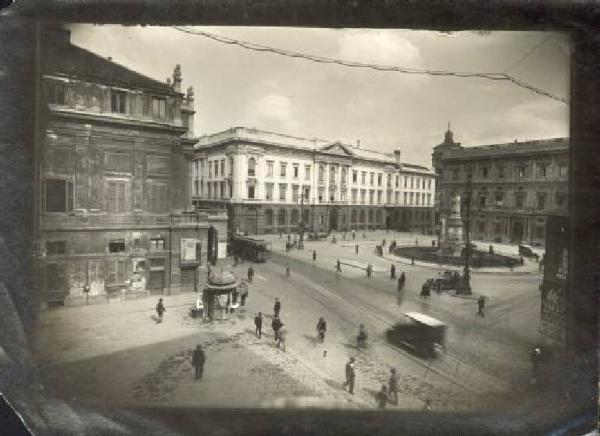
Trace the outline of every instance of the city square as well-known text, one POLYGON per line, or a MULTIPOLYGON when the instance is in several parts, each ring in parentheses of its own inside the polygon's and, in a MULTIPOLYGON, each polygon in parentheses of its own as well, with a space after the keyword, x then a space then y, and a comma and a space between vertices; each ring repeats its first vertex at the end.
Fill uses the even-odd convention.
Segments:
POLYGON ((43 92, 36 109, 42 123, 37 137, 32 267, 35 272, 36 318, 28 338, 42 388, 59 399, 93 409, 147 413, 211 411, 222 416, 243 410, 360 413, 388 412, 420 417, 506 414, 515 418, 515 431, 549 425, 548 413, 573 414, 579 399, 573 345, 577 340, 569 274, 573 232, 569 208, 572 170, 568 99, 569 39, 560 33, 462 32, 418 32, 372 29, 294 29, 53 25, 42 26, 38 85, 43 92), (470 59, 478 59, 468 72, 460 67, 470 59), (439 59, 448 69, 433 68, 439 59))

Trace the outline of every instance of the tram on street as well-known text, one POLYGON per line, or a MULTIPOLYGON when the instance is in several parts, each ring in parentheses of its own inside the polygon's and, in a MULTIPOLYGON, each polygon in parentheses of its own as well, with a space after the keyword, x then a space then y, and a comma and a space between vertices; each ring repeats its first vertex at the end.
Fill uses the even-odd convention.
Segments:
POLYGON ((266 262, 270 255, 270 243, 264 240, 245 236, 233 236, 231 240, 231 251, 233 255, 237 255, 243 259, 259 263, 266 262))
POLYGON ((407 349, 416 355, 430 358, 436 356, 439 350, 445 350, 445 340, 447 327, 443 322, 424 314, 417 312, 406 312, 402 319, 386 332, 387 340, 393 344, 407 349))

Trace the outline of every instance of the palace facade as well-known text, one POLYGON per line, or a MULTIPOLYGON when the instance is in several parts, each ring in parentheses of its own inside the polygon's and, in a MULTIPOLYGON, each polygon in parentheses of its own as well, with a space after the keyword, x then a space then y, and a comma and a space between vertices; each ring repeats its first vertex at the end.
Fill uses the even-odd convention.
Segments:
POLYGON ((112 299, 150 293, 160 294, 195 289, 197 285, 199 265, 216 258, 225 247, 227 215, 225 210, 193 211, 189 189, 195 139, 193 133, 194 102, 192 89, 181 92, 181 68, 176 66, 172 77, 165 83, 145 76, 70 43, 70 33, 62 29, 48 28, 43 39, 39 83, 42 90, 38 110, 40 123, 36 171, 36 261, 42 302, 59 304, 112 299))
POLYGON ((470 188, 471 193, 470 224, 471 238, 490 241, 520 243, 543 246, 545 242, 545 229, 548 216, 568 214, 569 139, 565 138, 546 139, 471 147, 464 147, 454 141, 452 132, 448 129, 443 142, 434 148, 432 159, 438 182, 435 201, 437 223, 448 214, 454 194, 462 195, 463 204, 470 188))
POLYGON ((304 138, 243 127, 236 127, 225 131, 199 138, 194 157, 193 201, 196 207, 228 207, 229 229, 250 234, 289 232, 297 231, 303 219, 305 231, 316 232, 347 231, 354 229, 397 229, 429 233, 433 231, 433 206, 435 187, 435 174, 426 167, 402 162, 400 149, 390 154, 362 148, 359 143, 352 145, 316 139, 304 138))

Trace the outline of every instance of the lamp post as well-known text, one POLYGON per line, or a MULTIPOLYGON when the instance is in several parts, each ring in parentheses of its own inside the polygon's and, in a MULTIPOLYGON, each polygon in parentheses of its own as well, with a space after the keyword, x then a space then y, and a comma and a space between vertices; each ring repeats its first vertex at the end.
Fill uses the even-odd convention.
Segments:
POLYGON ((472 181, 472 175, 469 171, 467 175, 467 187, 465 209, 466 214, 465 225, 466 241, 464 267, 464 286, 460 293, 467 294, 471 294, 472 292, 470 282, 470 263, 471 251, 470 234, 471 212, 472 181))
POLYGON ((303 249, 304 247, 303 241, 304 231, 304 203, 305 189, 306 188, 302 187, 301 194, 301 205, 300 216, 299 231, 300 235, 299 236, 298 249, 303 249))

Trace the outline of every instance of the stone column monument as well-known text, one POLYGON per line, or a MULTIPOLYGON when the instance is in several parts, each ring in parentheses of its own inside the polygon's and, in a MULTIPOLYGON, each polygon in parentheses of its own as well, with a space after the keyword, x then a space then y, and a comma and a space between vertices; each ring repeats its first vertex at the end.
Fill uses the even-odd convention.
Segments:
POLYGON ((460 211, 461 203, 461 199, 460 195, 453 195, 451 209, 448 217, 444 221, 442 237, 440 248, 445 251, 450 252, 454 255, 460 255, 462 246, 464 245, 463 232, 463 222, 460 211))

